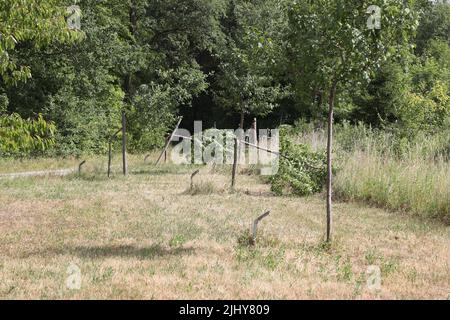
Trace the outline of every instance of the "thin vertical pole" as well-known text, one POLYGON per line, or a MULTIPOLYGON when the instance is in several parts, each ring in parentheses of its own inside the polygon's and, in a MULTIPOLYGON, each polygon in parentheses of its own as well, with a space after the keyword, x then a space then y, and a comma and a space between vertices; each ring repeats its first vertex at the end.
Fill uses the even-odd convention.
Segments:
POLYGON ((169 138, 166 142, 166 144, 163 150, 155 164, 156 165, 158 165, 165 152, 166 152, 170 144, 173 139, 173 138, 177 131, 183 119, 183 117, 180 117, 178 122, 175 128, 169 137, 169 138))
POLYGON ((127 137, 126 136, 126 117, 125 112, 122 112, 122 151, 123 169, 123 173, 125 177, 128 173, 127 159, 126 150, 127 137))
POLYGON ((232 174, 232 188, 234 188, 236 183, 236 176, 238 164, 239 143, 239 141, 236 137, 234 140, 234 158, 232 174))
POLYGON ((253 144, 258 145, 257 126, 257 120, 258 119, 254 118, 251 129, 252 129, 251 133, 252 137, 252 143, 255 143, 253 144))
POLYGON ((329 244, 332 240, 333 226, 333 218, 332 195, 332 180, 333 176, 332 169, 333 132, 334 110, 335 97, 336 93, 337 83, 335 80, 330 91, 329 102, 328 125, 327 150, 327 229, 326 240, 329 244))
MULTIPOLYGON (((164 162, 166 165, 167 161, 167 148, 164 153, 164 162)), ((166 137, 166 145, 167 143, 170 138, 170 137, 168 134, 166 137)))
POLYGON ((111 173, 111 169, 112 153, 112 140, 110 139, 109 143, 108 160, 108 178, 110 177, 111 173))

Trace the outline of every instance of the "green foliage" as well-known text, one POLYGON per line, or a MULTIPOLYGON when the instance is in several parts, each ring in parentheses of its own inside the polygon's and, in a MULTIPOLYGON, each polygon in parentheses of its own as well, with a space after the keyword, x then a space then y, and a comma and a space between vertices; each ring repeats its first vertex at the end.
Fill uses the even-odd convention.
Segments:
POLYGON ((252 114, 259 116, 264 116, 272 112, 274 108, 278 106, 278 101, 283 97, 284 93, 280 84, 275 83, 270 67, 275 63, 273 59, 276 50, 270 35, 270 26, 263 24, 269 21, 264 15, 276 15, 278 7, 270 1, 248 1, 238 2, 230 1, 228 8, 228 13, 224 28, 228 29, 225 47, 221 46, 218 55, 220 59, 219 71, 215 79, 216 89, 214 93, 215 99, 219 106, 228 110, 232 110, 241 114, 241 120, 246 115, 252 114), (272 4, 268 10, 268 3, 272 4))
POLYGON ((142 87, 134 98, 132 109, 128 118, 130 125, 130 144, 131 150, 140 151, 148 151, 158 147, 164 146, 166 134, 174 124, 175 118, 170 107, 171 94, 159 86, 155 86, 152 88, 142 87))
POLYGON ((293 76, 297 98, 305 104, 313 105, 318 104, 318 108, 327 101, 333 103, 336 90, 354 90, 362 87, 373 77, 383 61, 393 56, 400 56, 411 46, 408 42, 418 23, 417 13, 409 9, 404 9, 404 0, 386 0, 382 1, 364 0, 319 0, 317 1, 295 1, 292 5, 289 14, 289 22, 287 54, 291 57, 289 64, 289 69, 296 73, 293 76), (382 10, 382 26, 380 30, 368 30, 367 25, 367 9, 371 5, 378 5, 382 10))
POLYGON ((291 193, 300 196, 307 196, 321 191, 326 180, 326 155, 322 152, 313 152, 306 144, 295 144, 289 139, 287 127, 280 132, 280 140, 281 146, 280 151, 283 156, 280 160, 278 173, 271 177, 272 191, 279 195, 287 194, 291 193))
POLYGON ((106 152, 110 135, 119 128, 121 127, 121 110, 123 105, 124 93, 120 88, 102 83, 106 86, 95 89, 91 89, 94 94, 90 97, 81 98, 73 90, 77 90, 78 84, 71 88, 66 87, 51 98, 48 106, 45 111, 57 123, 58 133, 56 137, 58 145, 57 153, 64 155, 96 154, 106 152), (101 96, 104 100, 100 100, 101 96))
MULTIPOLYGON (((450 143, 450 125, 436 133, 427 133, 423 132, 410 137, 403 137, 395 131, 388 131, 376 128, 371 128, 364 124, 352 125, 347 122, 335 126, 335 149, 337 167, 334 186, 335 196, 342 200, 358 200, 392 210, 400 210, 427 217, 437 217, 448 222, 450 218, 450 183, 449 177, 450 143)), ((324 150, 326 146, 326 135, 322 130, 302 124, 299 128, 295 128, 293 138, 309 145, 313 144, 320 150, 324 150)))
POLYGON ((6 112, 7 108, 9 104, 9 101, 7 95, 3 94, 0 94, 0 115, 6 112))
POLYGON ((55 125, 51 122, 46 122, 40 114, 36 120, 24 120, 18 114, 14 114, 7 116, 0 116, 0 156, 21 156, 29 154, 37 155, 47 151, 54 146, 55 142, 54 138, 55 132, 55 125))
POLYGON ((437 131, 443 128, 450 115, 450 64, 450 46, 445 42, 433 40, 428 42, 428 46, 421 57, 410 57, 403 67, 397 62, 391 61, 385 64, 367 90, 353 99, 356 107, 352 114, 354 120, 362 120, 373 124, 377 126, 394 129, 404 136, 411 137, 422 131, 428 132, 437 131))
POLYGON ((172 237, 169 241, 169 244, 170 248, 176 249, 182 247, 186 242, 187 241, 184 235, 180 234, 176 234, 176 235, 172 237))
POLYGON ((431 4, 428 2, 424 7, 422 13, 422 18, 418 29, 416 41, 416 51, 420 56, 428 46, 430 40, 440 40, 449 43, 450 39, 450 3, 439 3, 431 4))
POLYGON ((146 152, 155 148, 162 147, 165 142, 165 135, 172 130, 175 123, 175 116, 178 106, 189 104, 193 97, 206 89, 205 75, 193 65, 193 67, 185 65, 177 69, 161 72, 159 82, 153 82, 149 85, 142 85, 133 98, 131 109, 128 116, 129 123, 130 143, 130 147, 132 151, 141 152, 146 152))
POLYGON ((160 147, 180 112, 185 116, 185 124, 199 119, 221 127, 236 128, 235 114, 258 116, 258 124, 272 128, 286 121, 294 122, 300 114, 321 123, 326 113, 324 106, 328 99, 333 81, 337 82, 336 121, 350 120, 354 123, 361 121, 398 133, 405 139, 421 131, 438 132, 448 123, 450 70, 449 37, 450 6, 427 4, 425 0, 409 0, 405 9, 403 0, 317 0, 245 0, 154 0, 112 1, 77 0, 82 12, 81 32, 67 30, 66 7, 74 3, 67 0, 4 0, 0 4, 0 114, 18 113, 24 119, 40 113, 57 125, 55 153, 66 155, 105 152, 109 135, 120 126, 120 114, 124 109, 127 114, 130 152, 141 152, 160 147), (382 8, 382 30, 366 30, 367 7, 374 3, 382 8), (417 39, 410 38, 419 23, 417 39))
POLYGON ((20 81, 24 81, 31 77, 31 70, 29 66, 21 64, 15 51, 16 48, 25 42, 31 43, 31 46, 38 49, 55 42, 71 42, 80 37, 76 32, 71 32, 68 28, 65 17, 66 13, 66 9, 61 0, 28 0, 24 1, 8 0, 2 0, 0 4, 0 77, 8 84, 16 84, 20 81))
MULTIPOLYGON (((358 149, 342 156, 342 165, 336 177, 335 185, 336 195, 344 200, 358 200, 392 210, 403 211, 427 217, 439 218, 448 222, 450 218, 450 199, 449 166, 442 157, 435 158, 437 149, 431 147, 432 151, 424 156, 424 149, 419 145, 412 144, 406 140, 402 140, 403 156, 398 156, 397 151, 393 154, 385 151, 390 149, 389 140, 385 140, 384 148, 380 145, 381 152, 374 148, 358 149)), ((429 143, 426 138, 421 143, 429 143)), ((447 149, 447 162, 450 149, 447 149)), ((380 142, 372 142, 376 145, 380 142)))

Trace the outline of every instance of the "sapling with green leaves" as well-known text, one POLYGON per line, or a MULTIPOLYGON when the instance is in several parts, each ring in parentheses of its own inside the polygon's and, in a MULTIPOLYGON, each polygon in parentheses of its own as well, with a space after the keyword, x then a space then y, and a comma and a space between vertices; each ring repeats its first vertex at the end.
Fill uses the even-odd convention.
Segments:
POLYGON ((308 75, 308 85, 312 91, 319 89, 328 100, 327 186, 327 231, 326 239, 329 243, 332 238, 332 153, 334 110, 335 104, 341 87, 359 86, 368 81, 380 67, 381 63, 394 55, 401 57, 401 53, 410 48, 409 38, 414 32, 418 25, 418 17, 407 7, 415 1, 393 0, 316 0, 312 1, 296 1, 292 4, 289 17, 290 30, 288 50, 295 59, 292 63, 293 68, 299 72, 298 76, 308 75), (373 28, 370 27, 375 11, 367 10, 374 5, 379 7, 381 16, 380 24, 373 28))

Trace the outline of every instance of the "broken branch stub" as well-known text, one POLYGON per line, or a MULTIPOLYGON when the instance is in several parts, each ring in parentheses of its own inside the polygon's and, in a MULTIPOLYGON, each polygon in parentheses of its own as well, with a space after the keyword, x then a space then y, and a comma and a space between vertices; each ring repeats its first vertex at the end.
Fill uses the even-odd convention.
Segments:
POLYGON ((197 170, 191 175, 191 180, 190 189, 192 190, 194 186, 194 180, 193 180, 196 175, 200 173, 199 172, 201 171, 197 170))
POLYGON ((83 166, 86 162, 86 160, 85 160, 81 162, 78 167, 78 174, 81 174, 82 168, 83 166))
POLYGON ((252 225, 251 233, 252 237, 252 244, 254 244, 256 243, 257 231, 259 222, 265 218, 270 214, 270 211, 268 211, 266 212, 260 216, 255 220, 254 221, 252 225))

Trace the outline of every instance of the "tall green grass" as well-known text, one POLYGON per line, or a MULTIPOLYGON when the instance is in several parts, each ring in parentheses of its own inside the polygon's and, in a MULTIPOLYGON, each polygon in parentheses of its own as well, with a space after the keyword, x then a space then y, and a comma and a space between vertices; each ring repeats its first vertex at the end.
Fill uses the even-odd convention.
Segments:
POLYGON ((362 200, 372 204, 394 210, 399 210, 430 217, 439 218, 450 223, 450 165, 443 161, 431 161, 419 158, 414 159, 400 160, 386 155, 361 151, 355 151, 346 157, 336 177, 334 184, 336 195, 347 200, 362 200))
MULTIPOLYGON (((334 152, 338 170, 334 182, 335 195, 340 199, 352 201, 363 201, 367 203, 392 210, 407 212, 425 217, 437 218, 449 223, 450 217, 450 130, 445 131, 434 134, 419 134, 414 137, 402 137, 395 133, 372 129, 362 125, 354 126, 344 124, 336 127, 334 152)), ((297 133, 297 138, 299 142, 311 144, 315 149, 325 148, 326 138, 324 130, 318 129, 303 125, 297 133)))

